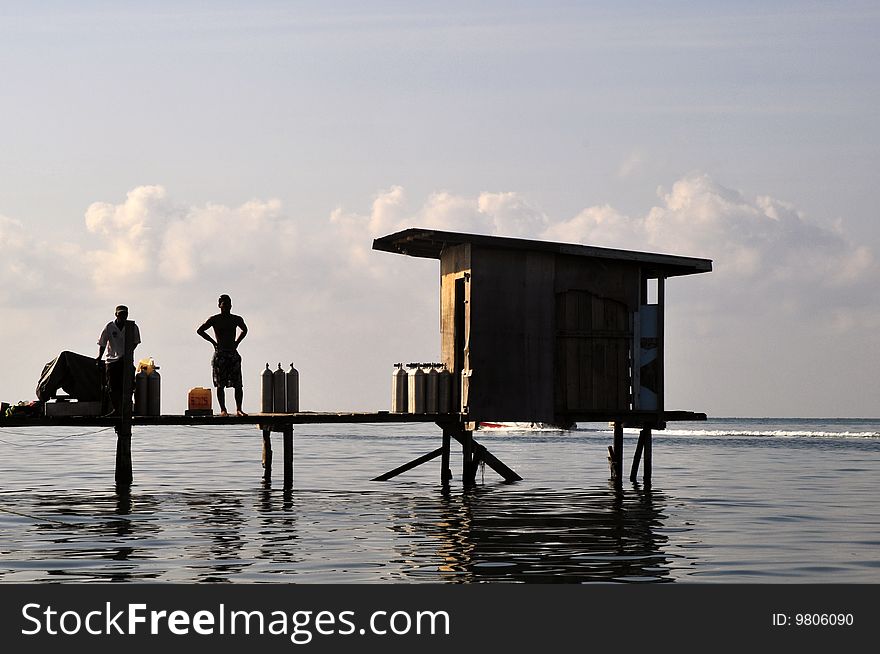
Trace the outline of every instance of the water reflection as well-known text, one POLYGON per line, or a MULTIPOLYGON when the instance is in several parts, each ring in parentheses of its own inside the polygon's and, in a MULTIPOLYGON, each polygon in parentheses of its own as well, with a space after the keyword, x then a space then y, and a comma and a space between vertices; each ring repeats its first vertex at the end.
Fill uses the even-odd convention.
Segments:
POLYGON ((241 572, 251 564, 243 554, 247 519, 244 513, 242 500, 238 494, 222 493, 210 493, 188 494, 185 498, 191 524, 192 538, 192 545, 186 548, 187 560, 185 565, 195 571, 195 580, 209 582, 229 581, 233 577, 241 572))
POLYGON ((45 573, 58 580, 64 578, 73 581, 96 579, 115 582, 144 581, 159 578, 159 572, 143 565, 142 559, 149 558, 149 543, 155 540, 162 530, 160 523, 150 517, 159 511, 160 504, 156 497, 149 495, 140 496, 135 502, 127 488, 114 493, 97 495, 69 493, 37 496, 28 510, 34 523, 19 536, 41 555, 46 563, 45 573), (139 519, 132 519, 132 512, 138 513, 139 519))
POLYGON ((669 581, 673 559, 663 551, 668 548, 664 511, 670 501, 662 492, 633 486, 619 492, 611 486, 594 489, 520 489, 505 485, 479 486, 464 493, 421 486, 349 491, 304 491, 273 489, 269 483, 247 491, 188 492, 156 494, 138 492, 26 494, 18 496, 18 514, 6 518, 0 537, 0 579, 7 581, 127 581, 220 582, 247 581, 344 583, 349 582, 534 582, 669 581))
POLYGON ((427 581, 438 580, 458 582, 503 581, 542 583, 566 582, 655 581, 670 580, 668 566, 670 561, 663 550, 668 538, 657 530, 662 526, 665 498, 662 493, 636 486, 624 492, 610 488, 593 491, 573 490, 545 490, 518 492, 508 487, 478 488, 456 496, 447 493, 439 495, 439 516, 423 501, 414 501, 407 513, 395 516, 396 530, 403 536, 398 547, 405 577, 427 581), (423 549, 426 540, 435 542, 434 562, 426 564, 423 549))
POLYGON ((296 573, 296 563, 303 560, 299 550, 296 515, 294 508, 294 492, 290 489, 285 489, 280 492, 273 491, 269 481, 264 481, 263 486, 257 495, 255 508, 257 515, 257 537, 258 549, 257 558, 268 563, 276 573, 296 573))

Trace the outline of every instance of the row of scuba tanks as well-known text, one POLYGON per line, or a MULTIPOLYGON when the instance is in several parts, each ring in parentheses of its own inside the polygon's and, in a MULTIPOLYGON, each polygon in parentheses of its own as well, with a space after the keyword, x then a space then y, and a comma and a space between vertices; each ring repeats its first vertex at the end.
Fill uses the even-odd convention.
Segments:
POLYGON ((431 414, 447 414, 452 412, 452 375, 443 363, 409 363, 404 367, 404 363, 395 363, 392 375, 392 413, 431 414))
POLYGON ((261 375, 261 390, 262 404, 261 409, 262 413, 299 413, 299 374, 291 362, 289 371, 285 372, 282 368, 280 363, 275 371, 270 370, 268 362, 265 369, 261 375))

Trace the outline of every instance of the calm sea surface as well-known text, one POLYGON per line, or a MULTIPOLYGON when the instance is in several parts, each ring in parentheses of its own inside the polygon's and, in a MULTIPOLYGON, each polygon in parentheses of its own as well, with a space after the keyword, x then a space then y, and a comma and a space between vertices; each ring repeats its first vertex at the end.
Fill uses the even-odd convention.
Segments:
MULTIPOLYGON (((133 436, 134 483, 129 495, 117 495, 113 484, 115 433, 111 430, 0 428, 0 582, 454 582, 835 582, 880 582, 880 420, 729 419, 698 423, 671 423, 667 431, 655 433, 653 488, 625 481, 621 493, 609 485, 606 457, 611 438, 607 425, 580 425, 579 431, 477 432, 477 439, 525 479, 507 485, 490 469, 478 472, 476 489, 461 491, 459 453, 453 449, 453 482, 447 493, 439 485, 439 458, 384 484, 368 480, 439 446, 440 430, 432 425, 297 426, 295 433, 295 483, 291 492, 281 490, 281 435, 272 435, 276 454, 274 486, 262 484, 260 432, 255 428, 221 427, 134 428, 133 436)), ((637 434, 628 431, 624 439, 627 476, 637 434)))

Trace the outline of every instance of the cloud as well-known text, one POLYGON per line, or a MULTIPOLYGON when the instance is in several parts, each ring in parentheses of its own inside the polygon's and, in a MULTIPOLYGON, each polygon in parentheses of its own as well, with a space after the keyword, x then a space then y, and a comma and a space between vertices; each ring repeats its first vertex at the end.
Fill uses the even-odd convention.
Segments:
POLYGON ((96 285, 104 287, 125 285, 155 268, 156 260, 152 254, 157 250, 158 241, 156 232, 162 228, 169 215, 170 207, 165 189, 159 186, 141 186, 130 191, 122 204, 116 205, 105 202, 96 202, 89 206, 85 214, 85 223, 88 231, 104 242, 104 246, 87 251, 86 256, 93 281, 96 285))
POLYGON ((489 218, 493 234, 517 237, 531 237, 540 234, 547 226, 549 219, 541 210, 531 205, 522 195, 513 192, 493 193, 483 192, 478 199, 479 212, 489 218))
POLYGON ((724 305, 738 310, 744 303, 764 309, 774 304, 791 311, 805 312, 822 306, 827 310, 861 311, 865 296, 860 294, 877 295, 873 288, 879 275, 876 261, 869 248, 851 243, 846 237, 839 223, 824 225, 811 221, 793 205, 767 196, 749 197, 738 191, 724 187, 705 174, 693 174, 676 181, 668 192, 658 188, 659 203, 642 216, 632 217, 621 214, 608 205, 586 208, 572 219, 551 225, 543 234, 544 238, 613 247, 655 251, 714 259, 714 271, 710 284, 720 312, 725 313, 724 305))
POLYGON ((69 297, 71 288, 75 288, 82 283, 81 249, 75 245, 53 240, 45 240, 30 232, 21 221, 0 215, 0 307, 11 309, 52 305, 69 297))
POLYGON ((201 275, 215 275, 230 271, 245 271, 259 268, 276 257, 292 256, 297 246, 295 223, 281 215, 281 203, 277 200, 252 200, 234 208, 210 203, 201 206, 187 206, 173 202, 162 186, 141 186, 130 191, 122 203, 95 202, 85 212, 85 226, 99 244, 84 253, 94 286, 105 291, 160 286, 171 286, 192 281, 201 275))
POLYGON ((639 172, 643 167, 645 163, 644 158, 640 153, 633 153, 620 164, 617 171, 618 178, 623 179, 630 177, 639 172))
MULTIPOLYGON (((553 221, 519 192, 484 192, 472 197, 437 190, 415 206, 400 185, 376 193, 366 214, 337 208, 325 220, 301 220, 286 215, 280 201, 255 199, 234 207, 216 204, 186 205, 172 200, 162 186, 143 186, 132 189, 121 203, 95 202, 84 213, 87 241, 81 245, 52 245, 42 242, 15 219, 0 217, 0 278, 7 303, 24 295, 58 294, 61 277, 80 284, 89 278, 93 291, 102 296, 147 289, 154 293, 209 280, 250 276, 260 289, 283 283, 306 289, 315 296, 347 293, 338 287, 350 286, 361 294, 368 282, 381 291, 407 265, 371 250, 373 238, 413 226, 446 230, 533 238, 710 258, 716 263, 711 285, 724 303, 778 304, 794 311, 818 307, 853 310, 864 303, 864 295, 873 296, 879 268, 871 249, 848 242, 841 222, 813 222, 792 204, 764 195, 751 197, 719 184, 706 174, 695 173, 675 181, 669 190, 658 189, 659 202, 640 216, 629 216, 606 204, 587 207, 570 219, 553 221)), ((838 323, 853 323, 851 316, 838 323)))

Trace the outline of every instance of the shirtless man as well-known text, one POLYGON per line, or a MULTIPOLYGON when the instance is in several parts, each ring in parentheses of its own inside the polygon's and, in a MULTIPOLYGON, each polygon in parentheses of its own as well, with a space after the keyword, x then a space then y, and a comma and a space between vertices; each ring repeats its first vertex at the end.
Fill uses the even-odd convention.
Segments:
POLYGON ((228 416, 225 400, 225 387, 234 387, 237 416, 247 416, 242 410, 243 391, 242 387, 241 358, 237 350, 239 344, 247 334, 248 329, 241 317, 231 313, 232 304, 229 296, 224 294, 219 297, 218 305, 221 313, 212 316, 197 329, 197 334, 214 345, 215 351, 212 360, 213 381, 221 411, 220 416, 228 416), (213 326, 215 338, 211 337, 206 331, 213 326))

